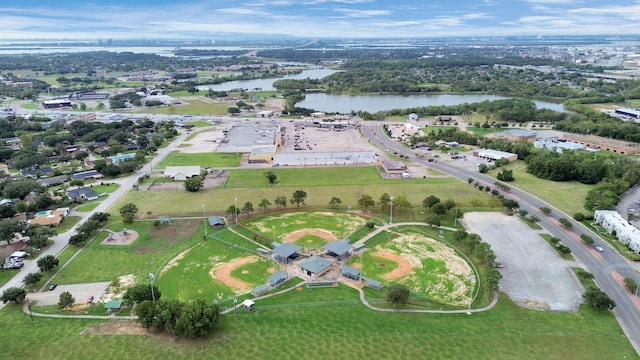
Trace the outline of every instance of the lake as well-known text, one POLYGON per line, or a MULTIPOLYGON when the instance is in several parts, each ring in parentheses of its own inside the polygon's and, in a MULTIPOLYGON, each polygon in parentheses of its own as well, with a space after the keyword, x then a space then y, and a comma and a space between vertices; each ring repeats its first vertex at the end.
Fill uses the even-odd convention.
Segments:
MULTIPOLYGON (((353 111, 366 111, 372 113, 389 110, 431 106, 448 106, 485 101, 508 99, 508 97, 489 95, 418 94, 414 95, 339 95, 319 93, 315 94, 307 94, 305 100, 295 105, 297 106, 332 113, 349 113, 353 111)), ((321 79, 338 71, 330 69, 312 69, 303 71, 299 74, 289 75, 282 78, 271 78, 231 81, 218 84, 203 85, 196 87, 201 90, 212 89, 216 91, 230 91, 234 89, 238 89, 271 91, 275 90, 273 83, 280 79, 321 79)), ((564 105, 540 101, 535 101, 537 108, 544 108, 562 112, 564 105)))

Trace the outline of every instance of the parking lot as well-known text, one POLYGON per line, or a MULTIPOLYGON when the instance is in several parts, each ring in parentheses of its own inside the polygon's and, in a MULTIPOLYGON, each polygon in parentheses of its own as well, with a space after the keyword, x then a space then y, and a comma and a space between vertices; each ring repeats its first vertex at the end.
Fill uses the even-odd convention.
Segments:
POLYGON ((582 300, 582 287, 571 269, 574 264, 561 258, 553 248, 533 230, 516 217, 498 213, 471 212, 465 214, 461 221, 469 233, 475 233, 481 236, 484 241, 490 244, 496 255, 497 259, 503 266, 500 270, 503 277, 500 284, 500 290, 508 295, 512 301, 520 305, 531 308, 561 311, 577 311, 582 300))
POLYGON ((96 283, 75 284, 65 285, 59 285, 53 290, 49 292, 46 288, 43 292, 28 293, 27 298, 32 302, 36 301, 38 305, 54 305, 58 304, 60 295, 61 293, 66 291, 70 292, 78 304, 86 303, 89 298, 93 295, 94 301, 98 301, 105 292, 109 285, 109 282, 98 282, 96 283))

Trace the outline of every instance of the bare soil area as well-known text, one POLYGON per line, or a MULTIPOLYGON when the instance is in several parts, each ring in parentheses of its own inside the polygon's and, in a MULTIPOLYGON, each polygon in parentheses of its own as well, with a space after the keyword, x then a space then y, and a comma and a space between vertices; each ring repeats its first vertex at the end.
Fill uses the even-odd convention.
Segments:
POLYGON ((382 276, 385 280, 396 280, 404 277, 410 274, 413 267, 410 261, 402 256, 388 252, 376 252, 371 255, 377 257, 397 263, 399 265, 395 269, 388 273, 382 276))
POLYGON ((258 261, 258 256, 247 256, 249 257, 237 258, 232 260, 226 263, 222 264, 215 268, 211 270, 210 274, 215 280, 219 281, 228 287, 237 291, 245 290, 249 288, 249 284, 236 278, 231 275, 231 271, 246 264, 251 263, 258 261))
POLYGON ((306 235, 312 235, 318 237, 329 242, 334 240, 338 238, 331 232, 327 230, 321 229, 302 229, 287 234, 284 239, 284 243, 295 243, 297 240, 306 235))

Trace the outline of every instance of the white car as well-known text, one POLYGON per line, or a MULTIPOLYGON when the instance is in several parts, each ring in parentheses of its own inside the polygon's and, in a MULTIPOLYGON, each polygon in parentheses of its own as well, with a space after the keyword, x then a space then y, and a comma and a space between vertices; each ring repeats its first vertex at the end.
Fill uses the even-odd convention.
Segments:
POLYGON ((604 252, 604 249, 602 247, 598 246, 596 246, 595 249, 600 252, 604 252))

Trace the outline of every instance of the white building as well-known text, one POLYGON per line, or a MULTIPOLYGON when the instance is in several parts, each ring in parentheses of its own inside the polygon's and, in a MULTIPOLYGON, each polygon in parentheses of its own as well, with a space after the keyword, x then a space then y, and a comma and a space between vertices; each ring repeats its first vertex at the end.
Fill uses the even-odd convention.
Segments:
POLYGON ((618 240, 628 246, 628 248, 637 253, 640 253, 640 230, 639 230, 630 224, 616 211, 602 210, 597 210, 594 215, 594 219, 596 223, 605 229, 608 233, 613 234, 619 239, 618 240))

